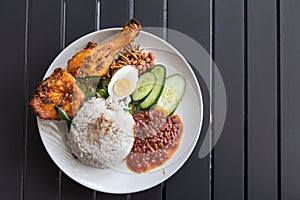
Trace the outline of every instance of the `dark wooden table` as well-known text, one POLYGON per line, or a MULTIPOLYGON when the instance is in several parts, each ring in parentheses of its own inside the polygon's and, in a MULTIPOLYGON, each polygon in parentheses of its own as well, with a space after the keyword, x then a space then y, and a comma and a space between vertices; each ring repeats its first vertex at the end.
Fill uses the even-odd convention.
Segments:
MULTIPOLYGON (((8 0, 2 2, 0 15, 1 25, 1 67, 2 71, 0 88, 1 94, 1 132, 0 199, 53 200, 81 199, 116 200, 151 200, 191 200, 195 199, 208 200, 300 200, 300 98, 299 91, 300 83, 298 58, 300 58, 300 0, 127 0, 8 0), (227 115, 222 135, 212 152, 203 159, 198 158, 200 141, 184 166, 173 176, 163 183, 143 192, 123 195, 112 195, 94 191, 80 185, 73 181, 57 168, 46 152, 39 135, 35 118, 27 103, 51 62, 63 48, 79 37, 96 30, 124 25, 133 15, 145 26, 153 26, 173 29, 189 35, 202 45, 210 54, 218 66, 225 84, 227 95, 227 115)), ((204 92, 205 106, 210 104, 200 79, 200 84, 204 92)), ((206 108, 205 121, 209 121, 209 113, 206 108)))

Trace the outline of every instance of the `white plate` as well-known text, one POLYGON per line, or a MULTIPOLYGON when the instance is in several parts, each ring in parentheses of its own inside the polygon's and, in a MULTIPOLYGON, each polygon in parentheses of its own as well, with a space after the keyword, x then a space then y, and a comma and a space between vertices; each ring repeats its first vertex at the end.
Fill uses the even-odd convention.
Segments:
MULTIPOLYGON (((190 155, 197 143, 202 125, 203 113, 203 105, 201 91, 195 75, 189 65, 180 53, 172 46, 163 40, 147 32, 141 31, 134 44, 139 44, 147 51, 152 51, 156 57, 156 63, 160 63, 165 65, 167 70, 167 76, 175 73, 179 73, 183 75, 187 82, 185 94, 176 112, 181 118, 184 126, 184 130, 180 145, 174 156, 162 166, 144 174, 136 174, 127 169, 124 163, 113 169, 98 169, 84 165, 74 158, 65 142, 66 127, 64 122, 60 122, 37 119, 39 131, 44 145, 51 158, 62 171, 74 180, 83 185, 92 189, 109 193, 129 193, 136 192, 150 188, 162 182, 167 179, 172 175, 183 165, 190 155)), ((112 28, 91 33, 77 40, 71 44, 58 55, 47 71, 44 77, 49 77, 56 67, 63 67, 67 65, 67 62, 75 53, 84 48, 89 41, 94 41, 99 43, 116 34, 122 29, 118 28, 112 28)))

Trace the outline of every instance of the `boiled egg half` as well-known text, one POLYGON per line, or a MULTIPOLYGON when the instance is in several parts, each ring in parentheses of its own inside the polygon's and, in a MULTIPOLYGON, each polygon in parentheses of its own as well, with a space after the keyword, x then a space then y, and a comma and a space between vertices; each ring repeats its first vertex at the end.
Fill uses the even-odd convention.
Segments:
POLYGON ((117 71, 112 77, 110 82, 108 86, 108 92, 111 97, 118 100, 123 99, 128 96, 132 94, 136 87, 136 86, 138 79, 138 70, 132 66, 130 65, 126 65, 117 71))

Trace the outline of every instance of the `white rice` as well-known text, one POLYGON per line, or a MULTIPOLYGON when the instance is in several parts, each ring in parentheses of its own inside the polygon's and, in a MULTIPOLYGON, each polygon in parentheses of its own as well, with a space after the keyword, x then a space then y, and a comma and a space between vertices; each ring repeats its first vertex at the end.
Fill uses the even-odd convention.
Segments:
POLYGON ((115 100, 110 97, 108 99, 100 98, 93 98, 85 102, 81 108, 73 119, 70 130, 67 136, 67 142, 69 145, 73 154, 83 163, 93 167, 104 168, 112 167, 117 165, 123 161, 129 153, 133 145, 134 137, 133 127, 135 123, 133 117, 125 110, 128 106, 130 99, 129 97, 123 100, 115 100))

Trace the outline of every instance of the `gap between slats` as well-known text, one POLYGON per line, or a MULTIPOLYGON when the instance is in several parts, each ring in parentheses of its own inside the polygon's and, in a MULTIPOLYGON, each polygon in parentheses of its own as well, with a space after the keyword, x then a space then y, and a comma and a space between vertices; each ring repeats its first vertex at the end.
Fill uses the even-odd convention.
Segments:
MULTIPOLYGON (((96 9, 95 12, 95 28, 96 32, 98 30, 100 30, 101 14, 101 0, 95 0, 96 9)), ((97 198, 97 191, 95 190, 93 190, 92 195, 92 200, 96 200, 97 198)))
POLYGON ((101 8, 101 1, 99 0, 95 0, 96 7, 95 14, 95 23, 96 21, 95 26, 95 30, 100 30, 100 22, 101 18, 100 20, 101 14, 100 12, 101 8))
MULTIPOLYGON (((65 35, 66 25, 66 2, 65 0, 61 0, 60 3, 60 22, 60 51, 62 51, 65 47, 65 41, 66 33, 65 35)), ((58 172, 57 176, 58 184, 57 199, 60 200, 61 200, 62 178, 62 172, 58 167, 58 172)))
POLYGON ((29 35, 30 35, 29 31, 30 23, 30 10, 31 12, 30 5, 30 0, 26 0, 26 4, 25 10, 26 8, 25 17, 25 34, 24 41, 25 39, 24 52, 24 103, 24 110, 23 119, 24 117, 23 126, 23 149, 24 151, 22 164, 21 181, 21 190, 20 199, 23 200, 25 197, 25 188, 26 180, 27 174, 26 176, 27 170, 27 147, 28 127, 28 105, 27 100, 28 102, 29 82, 29 70, 28 59, 29 43, 30 39, 29 35))
MULTIPOLYGON (((134 0, 129 0, 129 20, 134 17, 134 0)), ((126 196, 126 200, 131 200, 131 194, 127 194, 126 196)))
POLYGON ((277 71, 277 200, 281 200, 281 49, 281 37, 280 30, 281 32, 280 19, 280 0, 276 0, 276 40, 277 46, 276 51, 277 67, 276 65, 277 71))
POLYGON ((243 43, 244 49, 244 200, 248 200, 248 178, 247 180, 248 174, 248 9, 248 0, 244 0, 244 39, 243 43))
MULTIPOLYGON (((129 0, 129 20, 134 17, 134 0, 129 0)), ((131 200, 131 194, 127 194, 126 196, 126 200, 131 200)))
POLYGON ((167 40, 167 36, 168 20, 168 0, 163 0, 163 39, 166 40, 167 40))
MULTIPOLYGON (((167 40, 167 30, 168 26, 167 22, 168 18, 168 0, 163 0, 163 39, 166 40, 167 40)), ((166 194, 167 186, 167 182, 165 181, 161 183, 161 200, 166 200, 167 198, 166 194)))
MULTIPOLYGON (((129 21, 132 17, 133 19, 135 15, 134 10, 134 5, 135 1, 134 3, 135 0, 129 0, 129 21)), ((131 200, 131 194, 127 194, 126 196, 126 200, 131 200)))
MULTIPOLYGON (((214 69, 213 71, 215 56, 215 0, 211 0, 210 3, 210 54, 211 58, 210 67, 210 107, 210 130, 207 131, 210 131, 210 146, 215 143, 214 142, 214 135, 213 137, 214 131, 214 120, 212 116, 213 116, 214 108, 214 101, 213 103, 214 98, 213 93, 214 95, 214 69)), ((209 165, 210 163, 209 170, 210 183, 209 188, 209 199, 212 200, 214 199, 214 149, 210 148, 212 149, 209 155, 209 165)))

